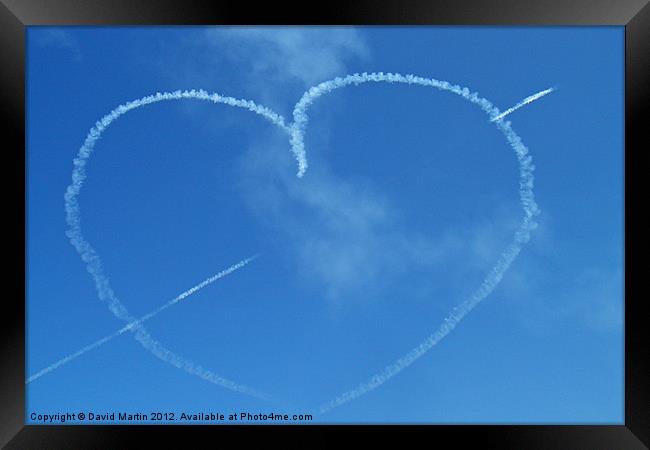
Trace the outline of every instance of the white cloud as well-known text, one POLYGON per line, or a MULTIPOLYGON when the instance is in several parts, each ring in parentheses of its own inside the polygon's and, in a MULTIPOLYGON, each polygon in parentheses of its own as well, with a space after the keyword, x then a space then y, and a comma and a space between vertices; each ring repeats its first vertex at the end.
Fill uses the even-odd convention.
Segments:
MULTIPOLYGON (((468 287, 467 276, 475 280, 475 288, 480 283, 481 277, 494 263, 502 250, 499 239, 489 239, 489 235, 496 231, 504 238, 512 238, 507 228, 501 229, 501 223, 485 223, 470 229, 451 228, 440 236, 428 236, 416 231, 402 218, 400 208, 379 192, 379 187, 359 179, 344 179, 329 172, 326 161, 322 160, 312 166, 309 175, 299 180, 295 177, 294 162, 281 139, 276 143, 250 148, 241 161, 241 190, 252 211, 267 225, 289 242, 287 252, 295 261, 297 272, 303 280, 314 284, 331 300, 346 298, 372 299, 393 282, 415 270, 424 279, 421 285, 402 285, 404 297, 428 295, 437 283, 468 287), (441 280, 438 271, 451 266, 465 268, 452 279, 441 280)), ((438 302, 459 302, 463 298, 455 297, 438 302)))
POLYGON ((306 87, 344 73, 347 61, 357 58, 367 58, 368 49, 360 33, 355 28, 343 27, 228 27, 209 29, 206 33, 207 40, 213 46, 221 50, 225 56, 240 63, 250 66, 256 78, 269 80, 269 78, 299 81, 306 87))
MULTIPOLYGON (((271 108, 291 120, 290 114, 294 104, 309 86, 349 72, 349 65, 355 62, 366 61, 371 56, 361 30, 350 27, 301 27, 278 26, 274 27, 246 26, 229 27, 214 26, 171 39, 162 40, 156 53, 146 55, 156 77, 164 76, 173 88, 200 88, 240 98, 246 98, 271 108)), ((201 107, 200 120, 208 130, 213 127, 216 121, 223 127, 223 118, 207 116, 201 107)), ((193 114, 196 108, 195 102, 181 105, 189 114, 193 114)))
POLYGON ((363 292, 371 295, 382 288, 384 282, 400 275, 417 265, 434 263, 439 253, 431 241, 419 235, 409 233, 396 217, 396 208, 372 189, 365 188, 356 183, 339 179, 330 174, 312 172, 309 179, 301 180, 290 193, 291 200, 313 211, 309 219, 293 227, 301 273, 323 284, 327 297, 334 298, 347 294, 363 292))
POLYGON ((577 319, 588 328, 597 331, 622 331, 623 319, 623 281, 621 269, 606 270, 602 268, 590 267, 582 270, 574 280, 562 297, 563 301, 560 307, 556 310, 560 317, 565 318, 577 319))
MULTIPOLYGON (((566 246, 553 231, 554 223, 548 212, 544 212, 540 218, 540 225, 533 235, 529 246, 525 247, 521 256, 503 280, 500 289, 503 297, 513 307, 515 316, 525 328, 536 334, 545 334, 552 331, 557 324, 568 322, 584 330, 601 333, 622 331, 624 298, 623 293, 623 269, 617 262, 606 257, 589 265, 578 266, 566 263, 566 246)), ((610 246, 615 249, 616 242, 602 244, 606 248, 610 246)))

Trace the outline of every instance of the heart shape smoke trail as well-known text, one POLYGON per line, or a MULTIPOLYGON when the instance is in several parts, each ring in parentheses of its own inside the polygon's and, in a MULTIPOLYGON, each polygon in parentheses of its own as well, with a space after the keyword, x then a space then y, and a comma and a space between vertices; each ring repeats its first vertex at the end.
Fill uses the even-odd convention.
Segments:
POLYGON ((85 167, 100 136, 110 124, 121 116, 137 108, 162 101, 188 99, 195 99, 247 109, 263 117, 289 134, 291 149, 298 163, 297 177, 303 177, 308 167, 304 142, 304 138, 308 122, 307 110, 316 99, 339 88, 371 82, 382 83, 398 83, 435 88, 453 93, 480 107, 503 134, 515 153, 519 163, 519 193, 524 216, 514 235, 514 239, 500 255, 495 265, 474 293, 466 300, 454 307, 438 329, 405 355, 353 389, 345 392, 320 407, 321 414, 348 402, 378 387, 413 363, 453 330, 462 319, 482 300, 492 292, 530 237, 530 233, 536 226, 534 218, 539 212, 533 193, 533 164, 527 148, 508 122, 502 119, 515 107, 502 114, 491 102, 466 88, 443 81, 415 76, 381 72, 348 75, 321 83, 309 89, 296 104, 293 111, 294 123, 287 125, 283 117, 269 109, 248 100, 237 99, 201 90, 179 91, 151 95, 119 106, 97 122, 88 134, 73 163, 72 182, 65 192, 66 220, 69 228, 66 233, 94 280, 99 298, 108 303, 109 310, 118 318, 130 324, 136 340, 146 349, 162 360, 208 381, 232 390, 263 398, 267 397, 251 388, 226 379, 166 349, 147 332, 142 323, 132 316, 113 292, 108 278, 103 270, 100 257, 82 235, 78 197, 86 177, 85 167))

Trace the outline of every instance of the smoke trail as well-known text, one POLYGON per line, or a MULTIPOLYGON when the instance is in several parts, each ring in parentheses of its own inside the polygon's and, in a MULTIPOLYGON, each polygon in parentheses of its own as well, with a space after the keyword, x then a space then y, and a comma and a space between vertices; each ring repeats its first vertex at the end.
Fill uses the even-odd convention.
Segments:
POLYGON ((298 177, 302 177, 308 167, 304 143, 304 135, 308 122, 307 109, 317 98, 336 89, 369 82, 400 83, 435 88, 453 93, 478 106, 490 117, 498 120, 496 125, 515 152, 519 163, 519 189, 520 201, 524 211, 524 218, 515 233, 513 242, 507 247, 480 286, 469 298, 454 308, 438 329, 405 355, 353 389, 345 392, 320 407, 320 412, 324 413, 334 408, 342 405, 378 387, 413 363, 451 332, 464 317, 480 302, 492 292, 530 237, 530 232, 537 227, 533 217, 540 213, 534 198, 533 189, 534 183, 532 157, 528 154, 528 150, 507 121, 497 119, 553 91, 548 89, 527 98, 519 104, 502 114, 491 102, 466 88, 443 81, 411 75, 379 72, 356 74, 336 78, 319 84, 309 89, 296 104, 293 112, 294 122, 291 126, 291 149, 298 161, 298 177))
POLYGON ((554 91, 554 88, 550 88, 545 90, 544 90, 525 98, 525 99, 518 103, 514 106, 508 109, 502 113, 494 117, 489 121, 494 122, 499 120, 520 108, 554 91))
POLYGON ((59 360, 26 379, 26 384, 35 380, 86 353, 98 347, 132 329, 137 325, 142 323, 154 317, 164 310, 184 299, 217 280, 243 267, 258 257, 258 255, 254 255, 220 272, 178 295, 178 296, 133 322, 129 323, 115 332, 106 336, 59 360))
MULTIPOLYGON (((143 106, 167 100, 194 99, 208 101, 245 109, 260 115, 289 133, 283 117, 266 108, 251 101, 224 96, 215 93, 211 94, 203 90, 178 91, 158 93, 120 105, 99 120, 89 132, 73 163, 72 182, 68 187, 64 196, 65 200, 66 221, 68 225, 66 234, 86 265, 87 270, 93 278, 99 298, 107 303, 110 311, 118 318, 129 324, 137 321, 115 295, 110 285, 110 281, 104 273, 100 257, 94 249, 85 239, 81 230, 80 209, 78 197, 86 177, 85 167, 94 149, 96 143, 109 125, 120 117, 130 111, 143 106)), ((266 397, 250 388, 230 381, 172 352, 150 336, 142 324, 138 323, 130 328, 138 342, 158 358, 214 384, 239 392, 262 398, 266 397)))
POLYGON ((317 98, 334 90, 351 85, 357 85, 369 82, 398 83, 413 84, 428 87, 433 87, 455 93, 477 104, 486 111, 492 111, 496 109, 490 102, 469 91, 469 89, 438 80, 425 78, 413 75, 404 75, 393 73, 357 73, 343 77, 338 77, 321 83, 309 89, 296 104, 293 111, 294 122, 291 126, 291 149, 298 162, 298 177, 302 177, 308 167, 304 144, 304 135, 308 120, 307 109, 317 98))

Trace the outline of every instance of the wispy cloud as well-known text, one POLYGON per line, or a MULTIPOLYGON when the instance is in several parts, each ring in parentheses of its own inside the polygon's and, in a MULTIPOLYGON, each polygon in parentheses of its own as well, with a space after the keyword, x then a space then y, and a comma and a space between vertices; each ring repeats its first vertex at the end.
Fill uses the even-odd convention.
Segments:
MULTIPOLYGON (((547 211, 540 216, 540 223, 524 257, 516 264, 504 279, 500 289, 502 298, 509 303, 514 318, 526 329, 533 334, 544 335, 556 329, 558 324, 569 322, 576 328, 585 332, 606 333, 622 331, 624 306, 622 262, 613 257, 606 261, 595 261, 591 264, 567 264, 564 251, 566 244, 556 231, 562 224, 555 221, 552 211, 547 211)), ((603 247, 616 251, 619 244, 614 240, 603 247)))
POLYGON ((572 290, 567 293, 566 307, 562 311, 565 315, 581 318, 585 326, 596 331, 621 331, 623 323, 623 273, 620 268, 609 270, 597 267, 584 269, 576 280, 572 290))
POLYGON ((538 270, 545 266, 539 261, 528 261, 528 264, 518 267, 504 283, 503 296, 515 306, 515 316, 522 326, 534 334, 544 335, 550 332, 560 324, 570 322, 574 328, 586 332, 603 333, 622 332, 624 311, 623 274, 621 268, 595 265, 567 270, 563 277, 558 277, 554 271, 538 270), (532 267, 538 267, 537 272, 532 267))
POLYGON ((359 31, 348 27, 228 27, 210 29, 205 33, 208 43, 222 51, 226 57, 239 63, 251 66, 252 76, 261 80, 270 78, 299 81, 306 87, 340 74, 345 73, 346 64, 350 59, 368 57, 368 49, 359 31))
MULTIPOLYGON (((326 160, 316 155, 311 157, 319 162, 311 166, 308 176, 300 179, 295 178, 295 166, 282 139, 276 142, 260 144, 249 149, 240 162, 240 189, 252 212, 273 231, 286 238, 288 253, 302 282, 324 293, 331 302, 338 303, 346 299, 368 300, 381 295, 387 286, 404 276, 410 276, 413 272, 424 273, 422 284, 405 286, 406 292, 412 287, 414 296, 421 297, 441 287, 434 284, 439 271, 448 272, 450 267, 461 270, 445 283, 466 290, 468 276, 479 282, 510 240, 520 218, 520 213, 513 211, 516 205, 502 206, 493 219, 470 226, 451 226, 437 236, 421 233, 410 226, 398 204, 381 192, 381 187, 359 178, 342 178, 331 171, 326 160)), ((452 303, 459 298, 437 299, 442 303, 452 303)))
POLYGON ((45 48, 54 48, 69 51, 76 60, 80 60, 82 57, 81 49, 77 40, 71 33, 61 28, 36 28, 29 33, 29 36, 37 46, 45 48))
MULTIPOLYGON (((351 64, 368 61, 371 55, 362 30, 351 27, 306 27, 214 26, 173 39, 161 41, 157 54, 147 56, 153 77, 162 77, 173 87, 197 86, 206 89, 249 98, 266 105, 285 115, 289 115, 293 105, 307 87, 332 77, 347 73, 351 64)), ((220 128, 230 123, 222 115, 211 118, 201 109, 196 118, 208 129, 214 128, 217 120, 220 128)), ((189 103, 182 106, 188 114, 197 114, 194 104, 189 103)))
POLYGON ((418 265, 432 265, 441 256, 431 240, 410 230, 399 221, 397 208, 371 188, 340 179, 324 171, 318 174, 312 173, 301 183, 293 183, 290 192, 290 198, 312 211, 307 220, 292 226, 293 234, 299 238, 295 245, 301 273, 307 277, 320 283, 330 298, 338 298, 344 295, 363 293, 372 295, 381 289, 385 283, 418 265))

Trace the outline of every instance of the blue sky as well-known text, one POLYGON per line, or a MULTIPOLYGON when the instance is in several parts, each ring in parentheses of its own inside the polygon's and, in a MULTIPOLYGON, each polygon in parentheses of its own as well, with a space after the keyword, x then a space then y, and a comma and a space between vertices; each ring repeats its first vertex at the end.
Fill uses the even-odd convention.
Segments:
MULTIPOLYGON (((436 329, 449 310, 472 294, 510 241, 522 214, 518 199, 518 164, 510 147, 480 109, 454 95, 427 88, 375 84, 341 89, 318 99, 311 108, 306 140, 310 169, 300 180, 286 134, 249 111, 192 100, 164 102, 134 110, 108 127, 87 166, 88 177, 79 198, 84 235, 98 252, 116 295, 137 318, 214 274, 255 253, 259 258, 150 320, 145 327, 164 347, 222 376, 270 394, 272 403, 216 386, 157 359, 127 333, 27 385, 28 413, 91 412, 309 412, 368 378, 403 355, 436 329)), ((533 155, 539 227, 494 292, 423 358, 376 390, 315 419, 320 422, 539 423, 623 423, 623 28, 368 27, 352 28, 221 28, 191 27, 57 28, 29 27, 27 42, 27 375, 124 326, 97 297, 92 279, 66 236, 63 194, 71 179, 72 161, 93 123, 120 104, 160 91, 193 88, 253 100, 290 119, 294 105, 309 86, 347 73, 376 71, 410 73, 470 87, 503 110, 549 86, 558 90, 507 117, 533 155)))

